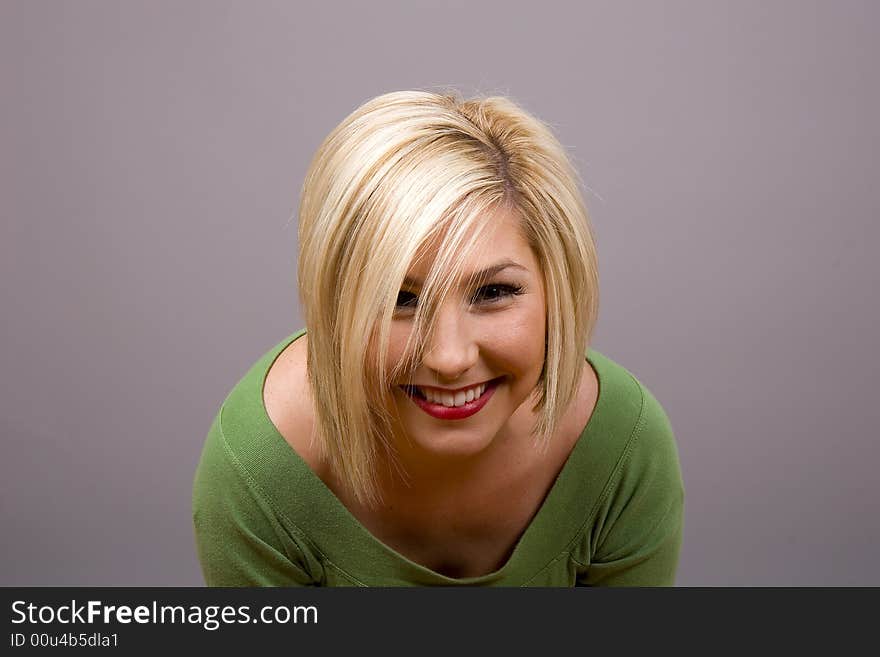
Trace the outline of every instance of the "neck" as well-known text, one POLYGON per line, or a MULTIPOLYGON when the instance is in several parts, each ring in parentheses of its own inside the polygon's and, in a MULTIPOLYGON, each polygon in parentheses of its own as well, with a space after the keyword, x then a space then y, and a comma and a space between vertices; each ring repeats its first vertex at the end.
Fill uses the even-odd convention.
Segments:
POLYGON ((524 403, 512 416, 486 447, 478 452, 460 453, 432 451, 417 444, 403 435, 395 434, 393 441, 395 455, 384 458, 378 470, 381 490, 384 498, 415 507, 444 507, 473 504, 474 500, 485 499, 520 476, 535 461, 527 456, 534 447, 532 438, 528 431, 534 419, 530 403, 524 403))

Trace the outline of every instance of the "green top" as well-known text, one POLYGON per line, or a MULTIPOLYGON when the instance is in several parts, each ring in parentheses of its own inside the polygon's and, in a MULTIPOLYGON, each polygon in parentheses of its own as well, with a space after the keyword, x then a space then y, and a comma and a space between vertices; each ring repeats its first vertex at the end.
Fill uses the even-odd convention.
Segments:
POLYGON ((624 368, 590 348, 585 355, 599 377, 599 394, 595 410, 548 494, 503 568, 487 575, 460 579, 448 577, 409 560, 376 538, 348 510, 280 435, 263 406, 263 384, 273 362, 291 342, 306 332, 302 329, 271 349, 242 378, 225 399, 210 428, 195 475, 192 502, 196 548, 206 583, 210 586, 428 586, 432 585, 545 586, 611 585, 616 586, 673 586, 682 538, 684 493, 675 438, 666 413, 648 389, 624 368))

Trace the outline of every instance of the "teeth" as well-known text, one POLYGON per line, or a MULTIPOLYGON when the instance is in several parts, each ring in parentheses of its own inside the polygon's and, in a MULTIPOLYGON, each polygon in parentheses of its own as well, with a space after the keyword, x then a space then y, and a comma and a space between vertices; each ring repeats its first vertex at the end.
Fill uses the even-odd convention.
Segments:
POLYGON ((484 383, 474 387, 454 394, 447 392, 442 392, 424 388, 418 388, 429 402, 443 405, 447 407, 458 407, 479 397, 484 393, 486 386, 484 383))

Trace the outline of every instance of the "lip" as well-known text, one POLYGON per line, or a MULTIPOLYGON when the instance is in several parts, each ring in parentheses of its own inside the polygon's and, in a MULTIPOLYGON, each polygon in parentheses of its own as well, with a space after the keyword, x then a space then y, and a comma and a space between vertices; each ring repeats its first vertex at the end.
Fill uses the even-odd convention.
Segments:
POLYGON ((405 394, 420 408, 429 415, 437 419, 450 420, 464 419, 477 413, 485 406, 502 380, 502 378, 496 378, 486 383, 486 388, 480 397, 457 407, 448 407, 441 404, 435 404, 413 393, 405 386, 400 386, 405 394))
POLYGON ((468 390, 482 384, 488 385, 494 381, 498 381, 501 377, 498 378, 475 383, 455 389, 445 388, 427 385, 419 385, 420 388, 428 388, 437 392, 455 394, 459 392, 468 390))

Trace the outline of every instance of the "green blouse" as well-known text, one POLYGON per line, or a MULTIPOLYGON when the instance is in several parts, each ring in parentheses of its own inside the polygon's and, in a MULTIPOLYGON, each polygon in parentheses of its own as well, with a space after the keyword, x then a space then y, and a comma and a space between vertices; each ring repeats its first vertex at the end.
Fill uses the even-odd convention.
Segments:
POLYGON ((210 427, 194 477, 192 505, 196 549, 208 586, 544 586, 561 587, 591 585, 630 586, 673 586, 683 537, 684 490, 675 438, 666 413, 650 391, 625 369, 591 348, 585 355, 599 377, 599 396, 593 413, 551 489, 503 567, 484 576, 455 579, 436 572, 406 558, 376 538, 348 510, 279 434, 263 404, 263 387, 267 373, 278 355, 306 330, 292 334, 261 357, 229 393, 210 427))

